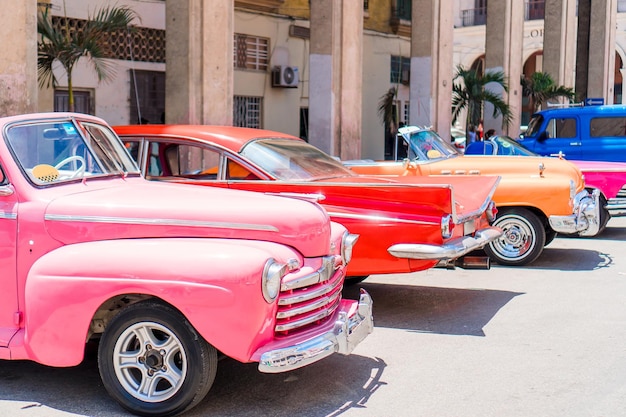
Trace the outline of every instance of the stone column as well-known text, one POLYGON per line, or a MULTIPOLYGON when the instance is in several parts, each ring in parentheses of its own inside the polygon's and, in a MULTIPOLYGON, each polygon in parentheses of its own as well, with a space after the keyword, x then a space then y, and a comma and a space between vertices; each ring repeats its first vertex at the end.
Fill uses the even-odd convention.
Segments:
POLYGON ((486 86, 493 92, 501 96, 508 105, 512 114, 511 123, 507 126, 503 126, 501 117, 492 118, 493 106, 485 102, 484 113, 484 131, 492 128, 516 138, 519 132, 522 103, 522 93, 520 80, 523 63, 522 58, 523 44, 524 2, 519 0, 489 1, 487 8, 485 73, 503 71, 507 80, 509 87, 508 93, 498 86, 494 84, 486 86))
POLYGON ((36 24, 37 0, 0 0, 0 38, 2 42, 0 64, 0 115, 5 116, 37 111, 38 84, 37 71, 37 28, 36 24))
POLYGON ((361 154, 362 105, 362 66, 363 12, 362 3, 351 0, 316 0, 311 3, 311 35, 309 101, 309 142, 328 153, 346 159, 358 159, 361 154))
POLYGON ((444 137, 448 137, 451 124, 451 112, 453 65, 453 8, 447 0, 412 0, 411 66, 409 119, 411 124, 431 126, 444 137))
POLYGON ((579 99, 583 100, 587 98, 603 98, 606 104, 613 104, 614 88, 615 40, 616 15, 617 10, 615 1, 609 0, 579 0, 578 12, 579 14, 576 71, 576 92, 579 99))
POLYGON ((180 123, 233 125, 233 55, 234 21, 234 0, 179 0, 166 2, 166 23, 167 39, 166 60, 167 64, 166 75, 166 123, 180 123))
POLYGON ((577 4, 576 0, 546 0, 545 5, 543 67, 543 71, 551 75, 557 85, 568 87, 574 88, 574 71, 576 59, 576 8, 577 4))
POLYGON ((616 25, 616 1, 608 0, 594 0, 591 4, 591 8, 589 38, 589 51, 587 97, 591 98, 598 97, 603 97, 606 104, 613 104, 614 96, 615 39, 616 25))

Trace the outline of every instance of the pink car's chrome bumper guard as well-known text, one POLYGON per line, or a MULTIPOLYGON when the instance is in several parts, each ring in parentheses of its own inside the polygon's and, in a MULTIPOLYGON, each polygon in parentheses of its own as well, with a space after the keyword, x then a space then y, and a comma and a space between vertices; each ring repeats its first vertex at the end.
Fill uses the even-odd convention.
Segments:
POLYGON ((473 236, 464 236, 452 239, 441 245, 423 244, 397 244, 388 248, 388 252, 392 255, 399 258, 429 260, 453 260, 475 250, 480 249, 501 236, 503 232, 500 228, 491 226, 476 231, 473 236))
POLYGON ((260 372, 269 373, 276 373, 290 371, 310 364, 320 360, 334 353, 338 353, 346 355, 350 354, 353 350, 373 329, 372 307, 373 303, 371 298, 365 290, 361 289, 359 302, 343 300, 341 306, 335 313, 334 327, 326 332, 311 339, 290 346, 272 350, 263 353, 260 358, 258 368, 260 372))

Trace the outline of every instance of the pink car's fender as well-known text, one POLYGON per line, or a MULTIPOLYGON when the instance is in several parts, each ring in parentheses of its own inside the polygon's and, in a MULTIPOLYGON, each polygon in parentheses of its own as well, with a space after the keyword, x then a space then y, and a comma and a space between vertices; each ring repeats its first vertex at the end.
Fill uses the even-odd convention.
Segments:
POLYGON ((64 246, 41 257, 33 266, 29 274, 25 291, 25 321, 24 348, 27 358, 52 366, 73 366, 81 362, 90 325, 95 313, 106 301, 124 294, 143 294, 161 299, 178 309, 208 342, 227 355, 243 362, 248 361, 261 344, 272 340, 276 306, 265 301, 262 294, 260 278, 267 259, 272 258, 283 262, 290 258, 300 259, 296 252, 287 247, 268 242, 217 239, 176 238, 172 239, 138 239, 90 242, 64 246))

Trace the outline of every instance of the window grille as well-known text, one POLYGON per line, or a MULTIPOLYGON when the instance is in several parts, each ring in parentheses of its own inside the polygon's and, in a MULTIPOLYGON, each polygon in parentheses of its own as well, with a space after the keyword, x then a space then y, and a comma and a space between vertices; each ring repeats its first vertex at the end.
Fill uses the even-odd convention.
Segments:
POLYGON ((234 104, 233 125, 239 127, 262 128, 262 122, 261 124, 263 97, 243 96, 234 96, 234 104))
POLYGON ((412 6, 412 0, 397 0, 396 6, 396 10, 397 16, 399 19, 411 21, 412 6))
MULTIPOLYGON (((74 111, 80 113, 89 114, 93 114, 91 92, 82 90, 81 91, 73 90, 74 102, 74 111)), ((54 112, 65 112, 69 111, 69 94, 67 90, 56 89, 54 92, 54 112)))
POLYGON ((240 34, 234 34, 234 67, 238 69, 243 69, 263 71, 267 71, 269 63, 269 39, 259 37, 240 34))
POLYGON ((402 82, 402 72, 410 73, 410 58, 392 55, 391 57, 390 82, 396 84, 402 82))
MULTIPOLYGON (((141 27, 134 27, 132 31, 117 31, 103 37, 102 41, 102 45, 106 58, 113 59, 165 63, 165 30, 141 27)), ((52 23, 56 29, 65 34, 66 28, 66 24, 69 29, 70 33, 78 32, 82 32, 88 20, 53 16, 52 23)))

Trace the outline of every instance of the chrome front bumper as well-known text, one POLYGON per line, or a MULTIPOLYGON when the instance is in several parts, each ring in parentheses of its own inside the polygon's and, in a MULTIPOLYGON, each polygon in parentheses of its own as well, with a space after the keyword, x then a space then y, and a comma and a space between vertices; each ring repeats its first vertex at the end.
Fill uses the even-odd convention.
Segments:
POLYGON ((587 191, 583 191, 577 194, 574 200, 574 205, 573 214, 565 216, 550 216, 549 221, 550 227, 558 233, 569 234, 577 234, 581 236, 594 236, 599 233, 600 225, 600 206, 599 197, 600 193, 598 189, 594 189, 590 195, 587 191))
POLYGON ((360 289, 360 298, 356 307, 354 302, 350 303, 348 308, 343 308, 339 313, 334 325, 333 329, 312 339, 290 346, 265 352, 261 355, 258 368, 260 372, 269 373, 276 373, 290 371, 318 361, 334 353, 338 353, 346 355, 350 354, 353 350, 373 329, 373 323, 372 310, 373 302, 367 291, 360 289))
POLYGON ((453 239, 442 245, 420 244, 397 244, 388 248, 388 252, 392 255, 398 258, 432 260, 445 260, 456 259, 468 253, 482 248, 491 242, 499 238, 503 233, 500 228, 492 226, 477 230, 473 236, 465 236, 453 239))

